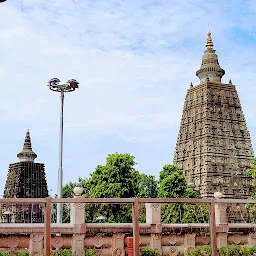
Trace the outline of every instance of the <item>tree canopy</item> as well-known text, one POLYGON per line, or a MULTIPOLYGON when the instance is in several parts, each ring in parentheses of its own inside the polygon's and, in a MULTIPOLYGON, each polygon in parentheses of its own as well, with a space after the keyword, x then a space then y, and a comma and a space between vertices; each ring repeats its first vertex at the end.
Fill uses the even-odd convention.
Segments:
MULTIPOLYGON (((63 188, 63 197, 73 197, 73 188, 76 186, 80 186, 84 188, 85 192, 83 196, 91 198, 135 198, 133 197, 148 198, 163 197, 178 198, 187 197, 194 198, 199 196, 199 193, 188 187, 182 170, 180 170, 174 165, 169 164, 163 166, 162 170, 160 171, 159 180, 156 180, 154 176, 141 173, 135 168, 136 164, 135 157, 127 153, 124 154, 116 153, 107 156, 105 165, 98 165, 88 178, 83 179, 79 178, 78 182, 68 182, 63 188)), ((132 216, 131 205, 127 204, 115 204, 111 205, 107 204, 86 204, 85 215, 87 222, 95 222, 97 217, 102 215, 107 218, 108 222, 132 222, 132 216)), ((175 223, 175 219, 174 215, 177 214, 177 210, 171 208, 173 207, 169 205, 164 208, 165 213, 163 221, 170 222, 170 217, 175 223)), ((140 207, 140 220, 145 221, 145 208, 142 204, 140 207)), ((67 221, 69 219, 69 215, 65 212, 67 221)))

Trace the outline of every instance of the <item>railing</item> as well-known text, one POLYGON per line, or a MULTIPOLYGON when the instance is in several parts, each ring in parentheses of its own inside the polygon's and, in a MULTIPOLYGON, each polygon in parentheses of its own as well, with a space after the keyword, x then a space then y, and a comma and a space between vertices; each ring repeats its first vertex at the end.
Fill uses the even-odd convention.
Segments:
MULTIPOLYGON (((2 216, 2 223, 0 223, 0 233, 11 234, 17 233, 14 228, 19 226, 20 230, 24 229, 24 233, 37 234, 44 232, 44 236, 41 240, 37 238, 38 244, 44 240, 44 255, 50 255, 51 250, 52 234, 68 234, 73 236, 71 243, 72 250, 78 254, 84 247, 84 239, 80 244, 76 242, 77 235, 84 235, 90 228, 99 229, 106 228, 109 230, 114 230, 118 227, 123 228, 126 233, 132 233, 134 255, 138 256, 140 252, 140 234, 143 229, 155 234, 160 234, 166 231, 171 232, 175 232, 180 229, 180 233, 193 232, 203 230, 210 233, 212 253, 213 256, 217 256, 217 247, 227 244, 227 236, 225 240, 223 235, 228 234, 229 230, 233 231, 232 238, 237 230, 246 230, 254 233, 256 230, 256 221, 254 207, 256 201, 252 200, 238 199, 210 199, 156 198, 88 198, 75 197, 77 198, 65 198, 61 199, 53 198, 34 198, 26 199, 24 198, 0 199, 2 214, 7 211, 14 213, 16 217, 2 216), (130 204, 132 208, 132 223, 113 224, 113 223, 91 224, 85 223, 84 204, 130 204), (182 218, 175 223, 161 223, 161 208, 159 204, 168 205, 178 205, 178 209, 183 209, 179 214, 184 214, 184 209, 187 210, 197 211, 201 209, 207 210, 209 214, 209 223, 208 218, 190 223, 184 223, 182 218), (55 204, 64 204, 71 205, 71 223, 56 224, 52 222, 54 213, 53 209, 55 204), (229 223, 228 220, 230 212, 236 209, 242 214, 243 210, 248 213, 245 218, 241 218, 243 222, 229 223), (32 216, 36 212, 43 223, 33 222, 33 218, 29 217, 25 220, 31 220, 31 223, 19 221, 14 221, 17 216, 32 216), (146 205, 146 213, 147 217, 146 224, 139 223, 139 207, 141 204, 146 205), (19 215, 20 209, 22 213, 22 206, 24 206, 26 211, 19 215), (191 208, 191 204, 197 206, 197 208, 191 208), (238 208, 234 207, 229 207, 232 205, 239 206, 238 208), (204 205, 208 208, 199 208, 204 205), (184 205, 190 208, 183 207, 184 205)), ((157 248, 162 249, 161 241, 152 240, 152 244, 157 248)), ((256 236, 252 236, 252 243, 256 243, 256 236)), ((33 243, 29 243, 31 253, 33 250, 33 243)), ((194 247, 188 243, 187 250, 194 247)))

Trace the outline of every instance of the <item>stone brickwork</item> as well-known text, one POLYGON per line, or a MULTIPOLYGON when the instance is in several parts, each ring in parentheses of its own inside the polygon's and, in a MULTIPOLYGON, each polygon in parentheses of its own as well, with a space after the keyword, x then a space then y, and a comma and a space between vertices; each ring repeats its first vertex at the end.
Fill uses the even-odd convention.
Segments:
MULTIPOLYGON (((9 165, 9 169, 5 186, 4 195, 5 198, 43 198, 48 196, 48 192, 46 179, 45 172, 45 168, 44 164, 40 163, 34 163, 34 160, 37 156, 32 150, 30 135, 29 131, 27 131, 23 148, 23 150, 17 155, 21 162, 14 163, 9 165)), ((43 205, 39 204, 18 204, 14 205, 7 205, 3 207, 4 209, 12 212, 12 222, 30 223, 43 222, 43 205)))
POLYGON ((200 193, 202 197, 213 197, 214 192, 219 191, 229 198, 245 198, 250 196, 253 188, 253 184, 252 179, 246 176, 246 169, 250 167, 251 161, 254 155, 251 144, 250 136, 235 85, 233 85, 231 81, 227 84, 221 83, 221 79, 225 72, 219 65, 218 58, 213 49, 213 45, 210 32, 208 35, 206 49, 202 61, 201 68, 197 71, 197 75, 200 79, 200 85, 195 86, 191 85, 186 95, 182 118, 174 156, 174 162, 180 169, 184 170, 186 178, 189 184, 194 186, 200 193))

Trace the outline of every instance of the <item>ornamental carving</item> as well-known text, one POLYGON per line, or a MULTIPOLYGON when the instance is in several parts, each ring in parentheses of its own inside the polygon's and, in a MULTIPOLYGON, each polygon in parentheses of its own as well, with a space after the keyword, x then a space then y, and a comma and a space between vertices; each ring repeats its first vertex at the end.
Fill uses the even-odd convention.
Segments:
POLYGON ((160 207, 160 203, 152 203, 151 206, 153 209, 158 209, 160 207))
POLYGON ((63 245, 63 238, 60 236, 55 236, 52 240, 52 245, 53 247, 58 249, 62 247, 63 245))
POLYGON ((233 243, 237 245, 241 243, 241 236, 237 234, 235 235, 233 235, 232 239, 233 243))
POLYGON ((114 256, 124 256, 125 255, 125 251, 119 248, 116 248, 113 253, 114 256))
MULTIPOLYGON (((253 187, 250 177, 246 176, 245 170, 250 168, 250 162, 254 156, 251 144, 250 137, 246 124, 235 86, 224 87, 227 85, 220 82, 208 82, 208 86, 204 82, 199 85, 188 90, 184 106, 180 129, 176 144, 176 148, 174 156, 174 162, 179 168, 183 169, 187 179, 192 176, 193 181, 200 193, 204 197, 211 197, 216 190, 226 189, 224 179, 227 175, 227 169, 230 177, 237 175, 240 182, 238 186, 245 191, 241 195, 242 198, 248 198, 253 187), (203 102, 200 95, 208 95, 208 100, 203 102), (216 177, 214 186, 210 186, 213 175, 216 177), (236 105, 226 104, 228 100, 236 101, 236 105), (211 182, 203 183, 203 176, 204 176, 211 182), (196 179, 196 175, 202 179, 196 179)), ((234 197, 236 196, 233 190, 229 188, 224 192, 234 197)))
POLYGON ((76 209, 81 209, 85 208, 85 204, 83 203, 75 203, 74 205, 76 209))
POLYGON ((201 242, 205 245, 211 244, 210 243, 210 237, 208 236, 205 236, 201 237, 201 242))
POLYGON ((170 235, 169 238, 169 244, 174 245, 177 243, 177 236, 175 235, 170 235))
POLYGON ((93 243, 96 248, 100 248, 103 244, 103 239, 101 237, 98 236, 94 237, 93 242, 93 243))

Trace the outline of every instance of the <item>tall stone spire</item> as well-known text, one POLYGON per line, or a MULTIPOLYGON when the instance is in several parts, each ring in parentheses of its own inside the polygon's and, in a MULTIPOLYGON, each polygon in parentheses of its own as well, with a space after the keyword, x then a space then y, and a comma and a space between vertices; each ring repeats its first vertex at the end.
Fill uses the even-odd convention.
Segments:
POLYGON ((207 35, 206 48, 206 49, 202 58, 202 63, 200 68, 196 73, 196 74, 199 78, 201 84, 208 81, 213 82, 221 83, 221 79, 224 74, 225 74, 225 70, 221 68, 218 61, 218 57, 213 48, 214 45, 212 39, 210 30, 207 35))
POLYGON ((38 156, 32 151, 32 147, 31 140, 29 130, 27 130, 25 139, 22 151, 21 152, 17 154, 17 156, 20 160, 20 162, 34 162, 34 159, 38 156))
POLYGON ((203 58, 201 68, 196 72, 201 81, 200 85, 191 86, 188 90, 185 100, 178 138, 177 139, 176 148, 174 156, 174 162, 184 173, 189 186, 194 187, 205 198, 212 198, 216 191, 222 192, 226 198, 249 198, 254 188, 252 178, 246 175, 246 169, 250 168, 254 154, 251 143, 250 134, 248 130, 236 87, 231 81, 227 84, 221 83, 221 77, 225 74, 224 70, 220 68, 217 56, 213 48, 213 44, 210 32, 209 31, 206 43, 206 49, 203 58))

